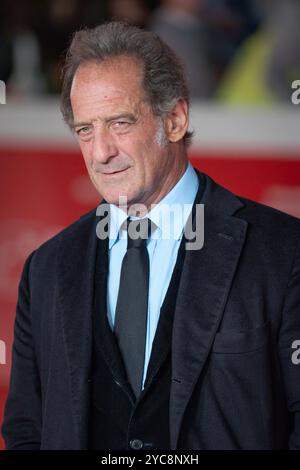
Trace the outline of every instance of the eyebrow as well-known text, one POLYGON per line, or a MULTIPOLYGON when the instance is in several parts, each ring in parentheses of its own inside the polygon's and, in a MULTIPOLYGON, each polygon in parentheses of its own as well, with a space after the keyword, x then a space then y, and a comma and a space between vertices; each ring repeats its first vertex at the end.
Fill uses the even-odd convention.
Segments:
POLYGON ((92 124, 88 122, 81 122, 75 123, 75 121, 72 125, 73 130, 74 129, 78 127, 87 126, 92 124))
MULTIPOLYGON (((104 122, 106 123, 123 118, 129 119, 130 121, 135 122, 137 121, 137 117, 131 113, 119 113, 121 114, 114 115, 108 118, 103 119, 104 122)), ((75 128, 82 126, 88 126, 92 124, 92 121, 88 122, 87 121, 84 121, 80 122, 74 122, 72 127, 75 128)))

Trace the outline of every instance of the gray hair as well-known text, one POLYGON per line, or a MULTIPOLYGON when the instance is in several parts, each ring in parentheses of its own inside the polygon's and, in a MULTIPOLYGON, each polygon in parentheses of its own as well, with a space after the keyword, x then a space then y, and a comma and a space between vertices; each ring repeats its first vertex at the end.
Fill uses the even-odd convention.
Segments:
MULTIPOLYGON (((80 64, 88 62, 101 62, 107 59, 125 55, 137 58, 143 66, 143 88, 146 100, 151 106, 154 114, 162 118, 171 110, 179 99, 183 98, 189 105, 189 93, 185 77, 183 66, 173 51, 156 34, 122 22, 109 22, 90 29, 84 29, 77 31, 74 35, 68 51, 66 57, 61 98, 61 111, 67 124, 72 128, 73 120, 73 114, 70 97, 71 87, 75 73, 80 64)), ((185 146, 189 145, 192 136, 192 132, 187 131, 184 137, 185 146)))

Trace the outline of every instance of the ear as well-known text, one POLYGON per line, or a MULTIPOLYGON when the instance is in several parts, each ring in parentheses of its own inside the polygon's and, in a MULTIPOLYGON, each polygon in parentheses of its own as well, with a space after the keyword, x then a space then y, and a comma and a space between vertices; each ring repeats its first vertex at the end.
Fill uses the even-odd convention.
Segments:
POLYGON ((169 142, 177 142, 181 140, 185 134, 188 128, 188 106, 187 101, 181 98, 177 102, 170 112, 168 114, 166 118, 166 131, 169 142))

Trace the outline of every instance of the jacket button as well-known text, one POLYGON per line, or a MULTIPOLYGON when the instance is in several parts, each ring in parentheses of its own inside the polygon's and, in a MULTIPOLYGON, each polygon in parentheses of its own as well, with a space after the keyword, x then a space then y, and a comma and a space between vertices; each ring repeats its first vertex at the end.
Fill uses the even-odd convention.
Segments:
POLYGON ((132 439, 130 442, 130 447, 135 450, 141 450, 143 447, 143 442, 139 439, 132 439))

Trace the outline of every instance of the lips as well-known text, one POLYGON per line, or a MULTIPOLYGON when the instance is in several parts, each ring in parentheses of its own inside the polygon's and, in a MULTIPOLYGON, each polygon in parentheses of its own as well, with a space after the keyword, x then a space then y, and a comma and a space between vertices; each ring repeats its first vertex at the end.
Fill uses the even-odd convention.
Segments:
POLYGON ((113 175, 121 173, 127 170, 127 168, 124 169, 111 172, 103 172, 104 175, 113 175))

